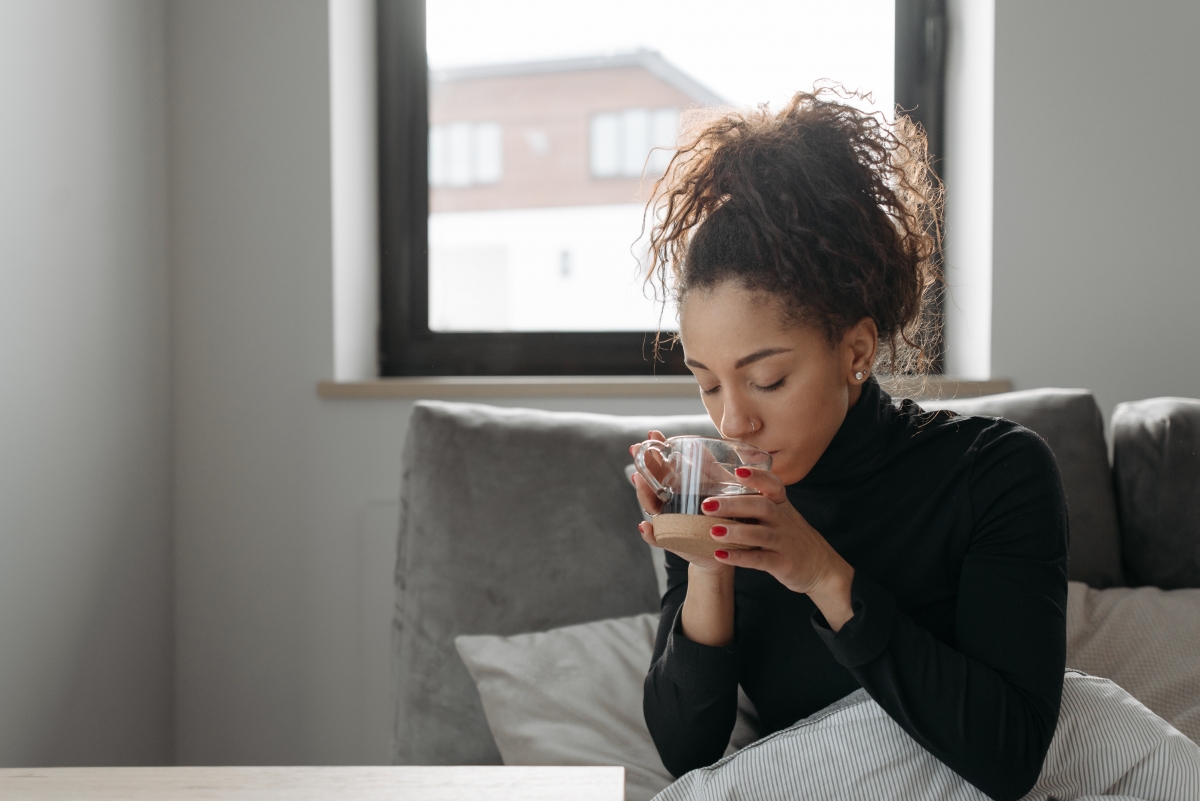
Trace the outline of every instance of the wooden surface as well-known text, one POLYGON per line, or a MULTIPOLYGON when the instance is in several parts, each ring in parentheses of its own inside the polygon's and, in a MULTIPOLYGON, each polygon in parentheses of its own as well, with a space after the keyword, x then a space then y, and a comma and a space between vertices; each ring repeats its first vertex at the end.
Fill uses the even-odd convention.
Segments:
MULTIPOLYGON (((460 377, 383 378, 369 381, 353 382, 321 381, 317 393, 324 398, 486 398, 509 397, 695 397, 698 393, 696 381, 692 376, 607 376, 460 377)), ((965 381, 939 376, 931 376, 923 379, 883 379, 881 383, 892 395, 919 398, 975 397, 1009 391, 1012 385, 1008 380, 965 381)))
POLYGON ((738 521, 712 516, 693 514, 669 514, 657 514, 653 519, 655 539, 664 549, 699 556, 711 556, 719 548, 727 550, 744 550, 750 547, 715 541, 711 535, 711 527, 719 523, 733 524, 738 521))
POLYGON ((365 801, 624 801, 624 767, 540 767, 462 766, 432 767, 397 766, 393 767, 195 767, 0 769, 0 800, 17 801, 28 799, 78 799, 82 801, 184 801, 218 799, 233 801, 264 801, 268 799, 365 801))

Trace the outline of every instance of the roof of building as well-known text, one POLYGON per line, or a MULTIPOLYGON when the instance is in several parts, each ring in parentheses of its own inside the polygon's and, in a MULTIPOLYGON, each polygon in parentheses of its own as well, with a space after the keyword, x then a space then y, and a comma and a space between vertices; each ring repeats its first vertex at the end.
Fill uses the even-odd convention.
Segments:
POLYGON ((464 67, 429 71, 432 81, 441 83, 501 77, 632 67, 640 67, 704 105, 726 105, 726 100, 664 59, 656 50, 641 49, 633 51, 583 57, 464 67))

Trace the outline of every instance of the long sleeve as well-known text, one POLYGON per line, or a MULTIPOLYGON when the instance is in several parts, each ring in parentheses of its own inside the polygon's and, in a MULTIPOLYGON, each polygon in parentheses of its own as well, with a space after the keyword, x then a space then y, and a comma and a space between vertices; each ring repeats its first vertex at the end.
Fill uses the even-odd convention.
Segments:
POLYGON ((1067 512, 1056 463, 1047 446, 1033 433, 1014 427, 984 440, 975 453, 968 483, 974 526, 959 578, 953 646, 940 641, 898 608, 894 595, 875 577, 856 570, 852 596, 854 617, 835 634, 817 612, 812 625, 836 658, 905 731, 938 759, 989 796, 1000 801, 1021 798, 1035 783, 1056 727, 1065 663, 1067 512))
POLYGON ((667 553, 668 589, 662 600, 662 611, 652 663, 644 684, 643 708, 647 725, 665 767, 677 777, 693 769, 708 765, 720 759, 727 747, 736 719, 739 657, 736 646, 716 647, 701 645, 690 640, 682 634, 679 618, 687 590, 687 562, 675 554, 667 553))

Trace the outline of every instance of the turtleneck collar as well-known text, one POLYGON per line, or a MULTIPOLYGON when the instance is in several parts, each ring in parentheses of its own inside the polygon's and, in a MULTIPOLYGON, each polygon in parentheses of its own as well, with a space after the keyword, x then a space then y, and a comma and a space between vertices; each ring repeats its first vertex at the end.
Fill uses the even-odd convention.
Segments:
POLYGON ((798 484, 808 486, 833 482, 873 471, 877 467, 876 462, 884 454, 895 433, 899 415, 890 397, 872 376, 863 384, 860 398, 849 411, 834 438, 812 469, 798 484))

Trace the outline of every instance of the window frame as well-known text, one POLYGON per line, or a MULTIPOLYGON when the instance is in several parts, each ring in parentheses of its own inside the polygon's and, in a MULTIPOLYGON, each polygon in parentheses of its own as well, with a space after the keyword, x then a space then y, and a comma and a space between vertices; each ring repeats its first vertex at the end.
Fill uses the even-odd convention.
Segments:
MULTIPOLYGON (((527 332, 471 333, 430 331, 428 323, 428 224, 429 202, 428 169, 428 72, 425 41, 425 0, 376 0, 379 197, 380 298, 379 371, 383 377, 420 376, 688 375, 681 347, 656 347, 657 332, 527 332)), ((917 111, 913 114, 929 131, 932 152, 941 153, 941 104, 931 111, 927 94, 914 94, 912 86, 927 91, 931 65, 944 87, 944 55, 929 56, 925 40, 911 32, 930 29, 923 15, 919 26, 911 20, 941 7, 943 33, 945 0, 895 0, 897 19, 896 48, 896 101, 917 111)), ((944 33, 939 42, 944 53, 944 33)))
MULTIPOLYGON (((945 123, 946 56, 949 31, 946 0, 895 0, 894 103, 925 129, 930 162, 939 179, 943 178, 945 123)), ((945 362, 943 323, 945 316, 945 285, 937 284, 927 295, 922 314, 929 323, 922 328, 924 340, 919 343, 929 357, 928 371, 933 374, 944 374, 945 362)), ((935 259, 939 271, 944 267, 940 252, 935 259)))

